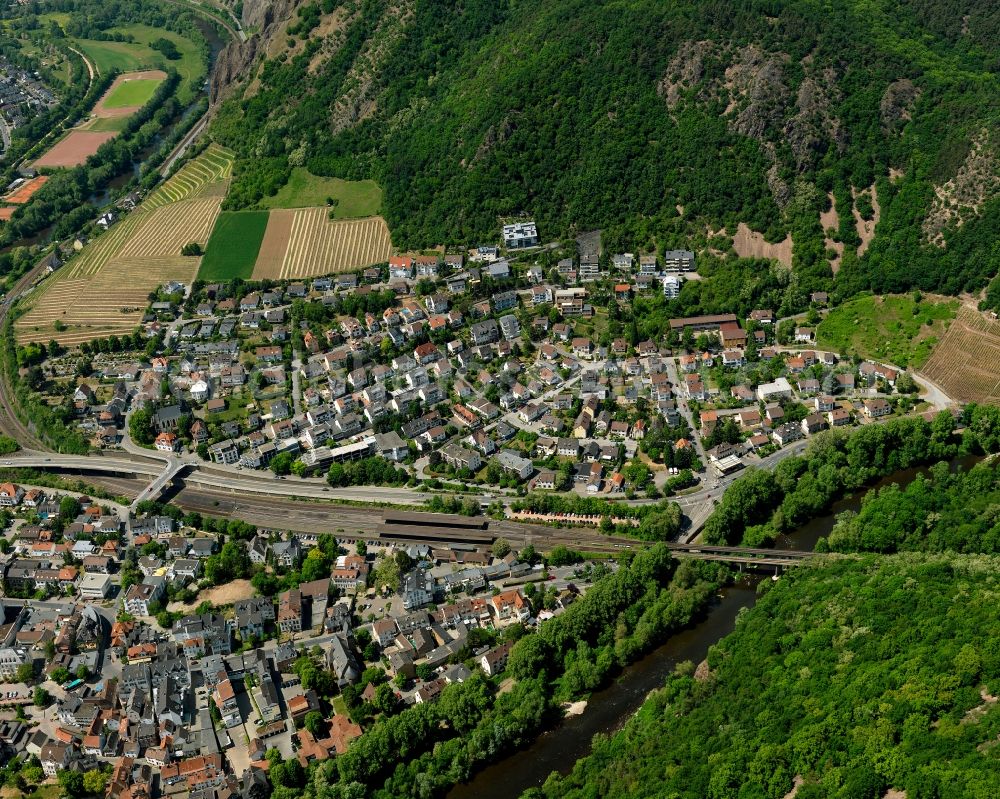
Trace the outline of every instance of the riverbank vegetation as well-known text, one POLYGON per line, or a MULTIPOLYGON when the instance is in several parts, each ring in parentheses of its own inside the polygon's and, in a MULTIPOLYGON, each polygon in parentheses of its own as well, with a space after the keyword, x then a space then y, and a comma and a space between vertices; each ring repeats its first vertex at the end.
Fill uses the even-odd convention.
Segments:
POLYGON ((980 454, 1000 451, 1000 408, 970 405, 962 412, 962 436, 955 436, 956 421, 948 411, 942 412, 930 422, 920 418, 897 418, 883 424, 865 426, 854 431, 829 431, 815 437, 804 455, 785 459, 773 471, 751 470, 731 485, 706 523, 703 536, 706 543, 764 545, 826 511, 837 500, 897 471, 953 458, 960 454, 980 454))
POLYGON ((621 733, 596 737, 593 754, 579 761, 569 776, 552 775, 541 790, 528 790, 524 799, 554 799, 672 797, 678 799, 781 798, 800 782, 796 799, 879 799, 890 789, 903 790, 910 799, 978 799, 1000 795, 1000 770, 996 769, 997 738, 1000 733, 1000 649, 997 645, 996 593, 1000 588, 1000 558, 912 554, 826 560, 788 572, 748 611, 741 614, 735 632, 713 647, 697 678, 692 664, 682 664, 663 690, 653 694, 621 733))
POLYGON ((71 396, 67 396, 61 405, 53 406, 40 401, 36 392, 45 380, 39 365, 45 358, 45 345, 35 344, 24 347, 17 347, 13 329, 13 319, 9 315, 0 334, 0 363, 10 390, 13 409, 21 421, 31 426, 37 437, 58 452, 66 454, 86 454, 90 452, 90 446, 84 437, 70 423, 75 417, 71 396))
POLYGON ((828 540, 820 542, 817 548, 822 551, 891 553, 909 551, 977 553, 1000 553, 1000 474, 995 460, 978 464, 968 471, 951 471, 947 462, 940 462, 931 467, 927 476, 919 475, 904 488, 894 484, 866 494, 857 513, 849 511, 840 514, 828 540))

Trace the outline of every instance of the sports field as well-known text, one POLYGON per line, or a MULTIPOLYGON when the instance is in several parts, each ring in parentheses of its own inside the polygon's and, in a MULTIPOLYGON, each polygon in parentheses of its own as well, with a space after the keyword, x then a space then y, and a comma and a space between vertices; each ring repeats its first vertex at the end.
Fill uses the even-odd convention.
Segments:
POLYGON ((152 97, 160 81, 151 79, 138 79, 123 83, 111 91, 104 101, 105 107, 112 108, 141 107, 152 97))
POLYGON ((238 278, 248 279, 252 274, 268 224, 268 211, 240 211, 236 212, 222 212, 217 219, 198 273, 198 279, 224 281, 238 278))
POLYGON ((159 84, 167 77, 165 72, 158 70, 148 70, 119 75, 94 107, 89 121, 71 130, 33 164, 37 167, 73 167, 81 165, 107 141, 115 137, 126 125, 129 117, 149 101, 159 84))
POLYGON ((232 154, 214 145, 182 168, 140 206, 94 240, 52 277, 44 281, 26 300, 27 311, 15 323, 16 338, 22 342, 57 340, 68 345, 134 329, 139 323, 148 301, 148 294, 170 279, 190 283, 197 274, 201 258, 180 256, 180 249, 191 240, 206 246, 231 174, 232 154), (63 329, 55 330, 57 321, 63 329))
POLYGON ((302 278, 352 270, 386 261, 393 251, 388 227, 382 217, 377 216, 354 220, 337 221, 328 219, 329 209, 323 207, 292 210, 272 210, 252 275, 253 279, 287 279, 302 278))
POLYGON ((381 209, 382 191, 378 184, 372 180, 358 181, 346 181, 341 179, 315 176, 298 166, 292 172, 289 181, 274 196, 264 198, 259 204, 265 208, 305 208, 327 205, 329 198, 336 201, 333 210, 336 219, 345 219, 367 217, 377 215, 381 209))
POLYGON ((97 152, 101 145, 114 137, 116 133, 112 131, 98 131, 74 129, 61 139, 33 163, 34 167, 43 168, 74 167, 85 163, 86 159, 97 152))
POLYGON ((95 117, 78 128, 82 130, 120 133, 128 124, 129 120, 129 116, 118 116, 116 117, 95 117))
POLYGON ((27 202, 35 192, 37 192, 48 180, 47 176, 42 175, 28 180, 23 183, 3 199, 4 202, 14 204, 22 204, 27 202))
POLYGON ((131 115, 150 100, 159 85, 168 75, 161 70, 145 70, 126 73, 118 76, 94 107, 93 116, 100 118, 107 118, 131 115))

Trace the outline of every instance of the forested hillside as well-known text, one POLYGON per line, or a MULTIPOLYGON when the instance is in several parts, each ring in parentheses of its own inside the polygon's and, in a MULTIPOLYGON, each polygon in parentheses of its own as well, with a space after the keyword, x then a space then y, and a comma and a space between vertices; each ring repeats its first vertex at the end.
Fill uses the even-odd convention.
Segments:
POLYGON ((891 0, 757 0, 729 1, 579 0, 533 3, 516 0, 305 0, 265 48, 271 55, 245 84, 232 89, 213 126, 213 136, 241 154, 229 205, 248 208, 285 183, 291 166, 304 165, 315 174, 377 179, 385 189, 385 213, 396 243, 403 247, 495 239, 499 217, 525 212, 537 218, 544 238, 557 239, 577 229, 603 228, 609 246, 636 249, 689 245, 708 248, 708 230, 735 232, 739 222, 777 242, 792 233, 797 280, 806 288, 831 283, 831 248, 844 245, 837 284, 845 290, 897 291, 912 286, 952 292, 983 287, 1000 266, 997 140, 1000 7, 989 0, 896 3, 891 0), (840 227, 824 232, 819 219, 834 197, 840 227), (863 245, 858 231, 876 220, 874 240, 863 245))
POLYGON ((738 623, 736 631, 709 652, 707 673, 683 667, 618 735, 597 738, 592 755, 580 761, 568 777, 551 776, 542 790, 529 791, 526 796, 549 799, 669 797, 676 799, 826 798, 881 799, 890 788, 905 792, 907 799, 942 797, 978 799, 1000 795, 997 740, 1000 733, 1000 651, 996 613, 1000 563, 994 556, 908 555, 832 560, 785 575, 738 623))

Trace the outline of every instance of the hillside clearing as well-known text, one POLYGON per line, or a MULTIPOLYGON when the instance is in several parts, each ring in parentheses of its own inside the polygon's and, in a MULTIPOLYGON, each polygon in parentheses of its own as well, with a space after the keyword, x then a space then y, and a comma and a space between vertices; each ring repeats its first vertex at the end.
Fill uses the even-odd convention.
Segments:
POLYGON ((333 210, 336 219, 343 219, 373 216, 379 213, 382 201, 382 190, 373 180, 353 181, 315 176, 302 167, 293 168, 289 181, 274 196, 264 198, 260 203, 261 208, 302 208, 327 205, 328 198, 336 201, 333 210))
POLYGON ((844 303, 831 311, 816 328, 816 342, 819 349, 846 354, 854 354, 903 367, 920 368, 930 356, 933 348, 945 333, 958 308, 958 301, 951 299, 923 299, 917 304, 909 294, 882 297, 862 296, 844 303))

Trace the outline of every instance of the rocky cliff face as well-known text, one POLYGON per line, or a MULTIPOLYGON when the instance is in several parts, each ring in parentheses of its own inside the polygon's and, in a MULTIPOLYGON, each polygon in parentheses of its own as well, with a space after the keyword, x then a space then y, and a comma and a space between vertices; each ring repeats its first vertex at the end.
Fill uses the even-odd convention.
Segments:
POLYGON ((216 104, 228 95, 232 87, 250 78, 259 56, 267 51, 270 44, 283 30, 301 0, 245 0, 241 20, 244 30, 255 31, 245 42, 232 41, 220 52, 210 78, 210 97, 212 104, 216 104))

